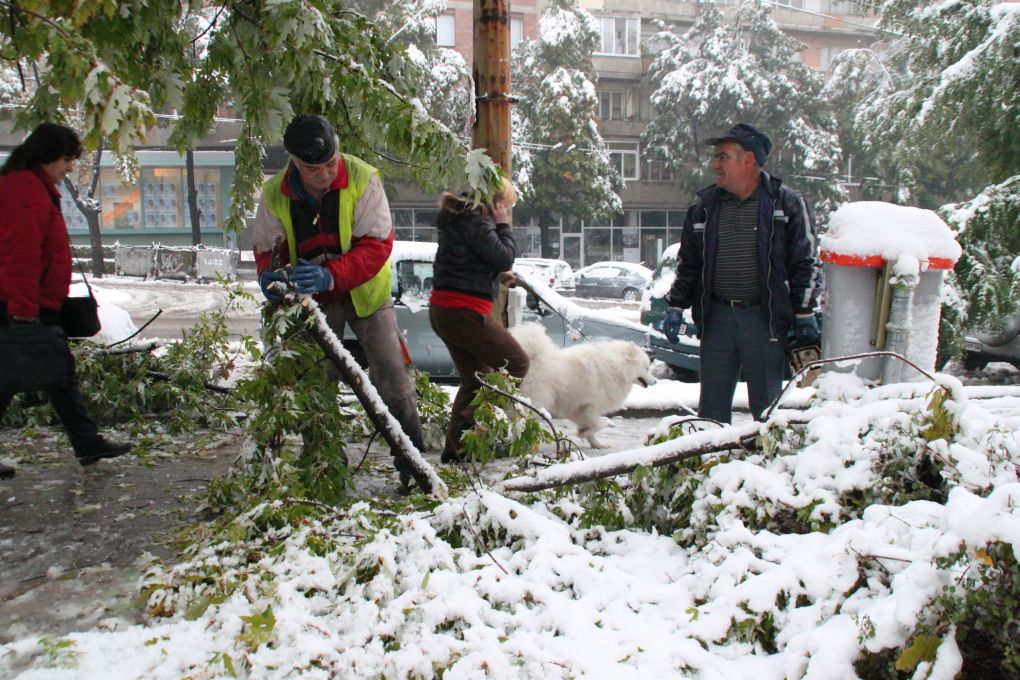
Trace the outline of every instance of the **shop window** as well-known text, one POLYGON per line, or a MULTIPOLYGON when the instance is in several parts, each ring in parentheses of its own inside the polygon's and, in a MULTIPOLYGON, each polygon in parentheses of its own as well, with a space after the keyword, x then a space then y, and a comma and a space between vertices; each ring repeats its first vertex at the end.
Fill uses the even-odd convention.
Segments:
MULTIPOLYGON (((220 200, 221 192, 221 169, 206 169, 196 168, 194 173, 195 177, 195 187, 199 212, 199 225, 201 229, 208 229, 217 228, 222 224, 224 217, 220 200)), ((186 204, 183 206, 184 224, 190 229, 190 211, 186 204)))
POLYGON ((141 172, 141 192, 143 224, 146 228, 183 228, 184 222, 182 217, 183 197, 182 184, 183 172, 181 168, 143 168, 141 172))
POLYGON ((126 185, 122 183, 116 171, 112 168, 101 168, 100 173, 100 180, 97 186, 101 207, 100 224, 100 230, 121 229, 137 229, 142 227, 142 213, 140 208, 142 203, 139 186, 135 184, 126 185))
POLYGON ((584 244, 585 261, 593 263, 612 259, 611 254, 611 230, 607 228, 587 228, 584 233, 585 246, 584 244))
POLYGON ((75 203, 70 193, 62 183, 57 186, 61 199, 61 210, 66 225, 69 230, 87 230, 88 226, 87 219, 75 203))

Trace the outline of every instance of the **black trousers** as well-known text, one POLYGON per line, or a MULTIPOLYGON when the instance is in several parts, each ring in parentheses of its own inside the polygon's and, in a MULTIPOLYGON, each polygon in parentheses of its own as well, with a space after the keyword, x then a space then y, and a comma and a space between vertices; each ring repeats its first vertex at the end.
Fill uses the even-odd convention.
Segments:
MULTIPOLYGON (((104 439, 99 435, 97 425, 88 412, 83 398, 75 371, 75 361, 67 345, 63 350, 67 352, 68 385, 67 389, 51 391, 47 394, 66 432, 77 457, 88 456, 103 445, 104 439)), ((0 420, 5 413, 13 398, 13 393, 0 393, 0 420)), ((60 323, 55 319, 42 314, 40 316, 43 323, 60 323)), ((5 317, 1 322, 7 322, 5 317)))

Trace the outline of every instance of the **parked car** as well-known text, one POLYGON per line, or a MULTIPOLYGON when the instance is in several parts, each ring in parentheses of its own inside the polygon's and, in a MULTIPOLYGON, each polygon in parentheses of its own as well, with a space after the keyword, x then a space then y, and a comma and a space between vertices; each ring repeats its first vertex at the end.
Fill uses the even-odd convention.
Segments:
POLYGON ((531 273, 542 277, 545 284, 554 290, 561 291, 572 291, 575 287, 575 276, 571 267, 566 261, 553 259, 521 257, 515 259, 513 268, 515 272, 531 273))
POLYGON ((668 247, 662 254, 642 294, 640 308, 640 322, 660 330, 664 314, 669 305, 665 299, 674 281, 679 254, 680 244, 676 243, 668 247))
POLYGON ((642 293, 639 318, 642 324, 646 325, 659 332, 650 336, 650 346, 654 358, 668 364, 679 379, 687 381, 698 381, 700 377, 700 343, 695 334, 695 328, 690 310, 686 310, 684 316, 685 323, 681 328, 681 336, 678 343, 670 343, 661 332, 665 312, 669 305, 665 300, 675 278, 680 246, 679 242, 670 246, 663 252, 647 286, 642 293))
MULTIPOLYGON (((432 329, 429 321, 428 302, 432 289, 433 264, 437 247, 436 243, 395 241, 391 257, 392 275, 391 291, 398 324, 406 341, 411 358, 416 368, 426 372, 436 381, 449 381, 457 378, 456 370, 445 345, 432 329)), ((562 346, 598 339, 622 339, 634 342, 643 348, 648 348, 649 331, 646 327, 597 310, 584 309, 552 290, 545 276, 525 271, 517 271, 522 286, 510 290, 510 325, 532 321, 542 323, 552 340, 562 346)), ((363 354, 356 339, 350 333, 344 344, 363 365, 363 354)))
POLYGON ((1020 311, 1005 320, 1000 332, 972 332, 964 336, 964 367, 968 370, 974 370, 983 368, 990 362, 1007 362, 1020 369, 1020 311))
POLYGON ((651 278, 653 271, 638 263, 606 261, 590 265, 575 272, 575 296, 580 297, 590 297, 622 299, 628 301, 638 301, 651 278))

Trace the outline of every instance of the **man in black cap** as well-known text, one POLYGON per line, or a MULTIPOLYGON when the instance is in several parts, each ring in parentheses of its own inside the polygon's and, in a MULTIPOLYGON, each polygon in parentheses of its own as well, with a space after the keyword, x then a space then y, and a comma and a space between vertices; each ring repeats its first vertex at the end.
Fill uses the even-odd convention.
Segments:
MULTIPOLYGON (((377 170, 357 157, 338 151, 338 139, 332 126, 323 116, 308 114, 296 116, 285 130, 284 145, 291 157, 287 166, 264 184, 253 228, 254 249, 260 284, 267 299, 278 300, 270 285, 285 278, 283 273, 270 269, 273 248, 277 238, 282 236, 281 264, 294 264, 288 278, 300 294, 313 294, 333 331, 342 339, 345 325, 350 325, 366 355, 370 377, 382 399, 419 452, 425 450, 414 385, 408 369, 410 359, 398 328, 391 296, 391 269, 389 260, 394 238, 389 205, 377 170)), ((398 458, 395 462, 405 484, 410 478, 398 458)))
POLYGON ((791 327, 799 344, 817 342, 820 333, 813 313, 819 292, 815 219, 802 196, 762 170, 772 146, 771 138, 756 127, 742 123, 704 143, 715 146, 712 163, 717 183, 698 192, 698 200, 686 212, 676 277, 667 299, 670 305, 662 328, 672 343, 677 341, 684 308, 691 308, 701 341, 701 375, 700 416, 722 422, 731 422, 733 394, 740 374, 746 377, 751 414, 758 419, 780 392, 786 365, 786 339, 791 327))

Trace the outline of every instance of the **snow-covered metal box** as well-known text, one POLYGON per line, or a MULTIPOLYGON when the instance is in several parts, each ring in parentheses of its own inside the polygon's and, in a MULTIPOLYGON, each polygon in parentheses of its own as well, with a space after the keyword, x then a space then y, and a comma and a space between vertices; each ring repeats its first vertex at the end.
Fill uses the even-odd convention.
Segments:
POLYGON ((206 248, 199 246, 195 252, 195 271, 196 277, 200 282, 215 281, 218 276, 229 279, 236 279, 240 256, 239 251, 219 248, 206 248))
POLYGON ((125 245, 119 243, 115 244, 114 262, 116 275, 148 277, 154 275, 156 266, 155 257, 155 245, 149 245, 145 246, 125 245))
POLYGON ((156 251, 157 271, 157 277, 178 279, 188 281, 193 277, 195 264, 195 249, 188 247, 172 247, 158 246, 156 251))

